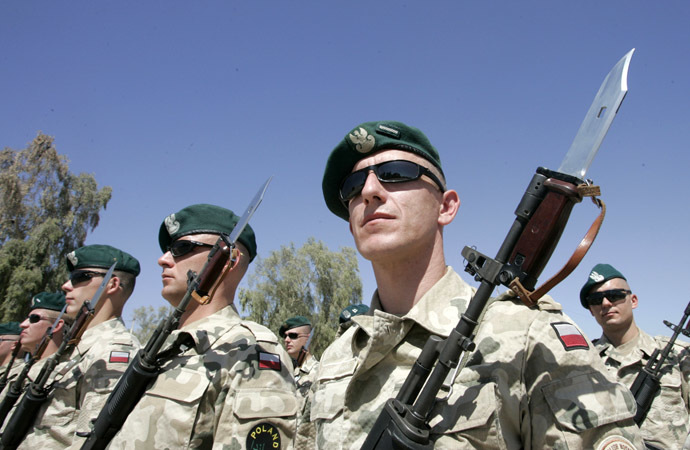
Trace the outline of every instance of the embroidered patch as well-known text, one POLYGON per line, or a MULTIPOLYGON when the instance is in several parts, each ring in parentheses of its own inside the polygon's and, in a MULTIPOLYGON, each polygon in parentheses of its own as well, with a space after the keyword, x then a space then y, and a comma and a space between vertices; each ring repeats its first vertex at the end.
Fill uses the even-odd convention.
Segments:
POLYGON ((604 440, 597 448, 597 450, 634 450, 635 448, 633 444, 627 439, 622 436, 611 436, 604 440))
POLYGON ((259 369, 281 370, 281 365, 280 356, 276 354, 267 353, 263 352, 259 352, 259 369))
POLYGON ((180 228, 180 223, 176 219, 175 214, 173 213, 164 219, 164 221, 166 228, 168 232, 171 236, 177 232, 180 228))
POLYGON ((129 352, 119 351, 111 351, 109 359, 110 364, 111 363, 128 363, 129 361, 129 352))
POLYGON ((598 283, 604 280, 604 276, 595 271, 592 271, 590 274, 589 278, 598 283))
POLYGON ((354 145, 356 150, 361 153, 368 153, 374 148, 375 144, 375 140, 374 136, 370 135, 365 128, 361 127, 359 129, 348 135, 349 138, 354 145))
POLYGON ((249 431, 246 441, 246 447, 248 450, 279 449, 281 448, 281 439, 279 430, 272 424, 268 422, 263 422, 258 424, 249 431))
POLYGON ((567 351, 578 349, 588 349, 589 346, 585 338, 575 326, 570 323, 564 322, 557 323, 551 323, 552 326, 565 349, 567 351))
POLYGON ((78 259, 75 253, 75 251, 71 251, 73 252, 68 253, 66 257, 70 262, 73 265, 71 266, 76 266, 78 263, 78 259))

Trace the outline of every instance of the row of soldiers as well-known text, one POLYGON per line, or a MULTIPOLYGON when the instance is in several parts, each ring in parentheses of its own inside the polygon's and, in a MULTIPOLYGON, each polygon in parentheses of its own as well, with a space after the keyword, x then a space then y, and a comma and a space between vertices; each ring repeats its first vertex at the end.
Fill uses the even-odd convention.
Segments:
MULTIPOLYGON (((420 130, 395 121, 365 122, 352 129, 330 153, 321 184, 328 209, 347 222, 359 253, 371 262, 377 285, 368 312, 350 317, 339 336, 324 352, 319 363, 308 357, 296 364, 312 330, 307 318, 292 318, 278 331, 287 347, 266 327, 240 318, 234 305, 235 290, 257 252, 254 232, 246 226, 237 243, 240 255, 207 304, 191 302, 158 358, 159 371, 108 448, 176 449, 187 448, 285 448, 360 449, 387 400, 395 396, 430 336, 448 337, 476 292, 444 260, 443 231, 454 219, 460 207, 458 192, 447 187, 439 153, 420 130)), ((662 377, 662 390, 641 429, 634 423, 635 401, 627 386, 629 375, 638 370, 658 343, 637 329, 630 313, 638 301, 620 272, 604 265, 594 267, 579 297, 603 328, 603 336, 595 346, 552 298, 546 295, 528 308, 510 290, 489 301, 474 332, 474 342, 438 396, 427 419, 434 448, 591 448, 595 449, 680 448, 688 433, 688 373, 683 349, 674 352, 662 377)), ((116 260, 116 270, 79 345, 55 370, 51 394, 20 448, 80 448, 119 377, 140 347, 119 319, 123 305, 132 292, 140 264, 129 254, 108 246, 93 245, 74 250, 67 259, 71 278, 64 283, 67 322, 80 303, 92 298, 107 268, 116 260)), ((188 271, 200 271, 219 235, 230 233, 239 219, 229 209, 198 203, 165 217, 159 231, 162 296, 175 308, 188 290, 188 271)), ((22 346, 31 326, 54 320, 57 312, 37 298, 29 318, 22 323, 22 346)))

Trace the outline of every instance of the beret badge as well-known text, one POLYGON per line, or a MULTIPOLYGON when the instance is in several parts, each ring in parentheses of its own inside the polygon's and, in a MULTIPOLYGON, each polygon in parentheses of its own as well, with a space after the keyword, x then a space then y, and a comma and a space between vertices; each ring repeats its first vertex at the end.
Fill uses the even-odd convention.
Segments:
POLYGON ((357 151, 361 153, 368 153, 374 148, 375 144, 375 140, 374 136, 370 135, 365 128, 361 127, 359 129, 348 135, 349 138, 352 143, 357 151))
POLYGON ((172 235, 176 233, 180 228, 180 223, 176 220, 175 215, 174 213, 165 218, 164 222, 167 230, 170 235, 172 235))

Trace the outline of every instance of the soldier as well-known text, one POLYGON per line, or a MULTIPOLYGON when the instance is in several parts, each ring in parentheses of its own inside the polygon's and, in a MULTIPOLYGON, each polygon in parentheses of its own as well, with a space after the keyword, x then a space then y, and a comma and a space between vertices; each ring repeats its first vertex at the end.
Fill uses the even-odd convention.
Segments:
POLYGON ((18 322, 8 322, 0 324, 0 378, 4 373, 10 360, 11 362, 13 350, 17 344, 21 330, 18 322))
MULTIPOLYGON (((591 271, 587 280, 580 292, 580 300, 583 307, 588 309, 602 329, 602 336, 593 342, 610 373, 626 386, 631 387, 635 379, 656 349, 662 350, 668 343, 668 338, 659 336, 653 338, 638 327, 634 319, 633 311, 639 305, 639 299, 632 291, 624 275, 609 264, 597 264, 591 271)), ((640 427, 643 439, 650 448, 680 448, 690 430, 690 397, 688 381, 690 374, 690 358, 686 347, 677 342, 661 370, 661 389, 640 427)))
POLYGON ((122 311, 135 286, 136 277, 140 271, 139 262, 128 253, 107 245, 87 245, 67 254, 67 266, 70 273, 69 278, 62 286, 67 304, 66 315, 74 319, 85 301, 94 300, 96 311, 87 329, 69 357, 55 369, 53 389, 39 412, 33 428, 27 435, 19 448, 53 448, 80 447, 89 431, 92 420, 96 418, 111 391, 139 347, 139 342, 127 329, 121 319, 122 311), (109 267, 117 260, 117 265, 98 302, 93 297, 100 286, 109 267))
MULTIPOLYGON (((333 213, 347 221, 360 255, 371 261, 377 283, 369 313, 351 318, 353 325, 323 353, 317 376, 310 417, 317 425, 317 448, 360 448, 387 399, 394 398, 430 334, 447 337, 467 306, 474 292, 445 261, 443 249, 443 229, 454 219, 460 203, 457 192, 447 188, 438 153, 421 131, 398 122, 367 122, 354 128, 333 150, 327 162, 322 185, 326 204, 333 213)), ((643 444, 633 420, 634 404, 629 390, 607 378, 604 366, 589 342, 550 296, 542 297, 534 308, 526 307, 509 291, 489 304, 475 332, 476 349, 464 356, 462 366, 449 390, 440 393, 429 416, 432 444, 438 448, 567 448, 632 449, 643 444)))
MULTIPOLYGON (((25 320, 20 323, 21 332, 19 337, 20 339, 21 351, 34 354, 46 335, 48 330, 54 325, 51 338, 46 342, 45 349, 31 367, 28 373, 28 379, 24 380, 24 386, 32 380, 39 372, 49 357, 53 356, 63 341, 65 329, 69 324, 69 319, 63 315, 61 319, 57 320, 65 305, 65 297, 63 293, 42 292, 34 296, 31 301, 29 314, 25 320)), ((25 367, 23 362, 13 366, 8 375, 8 380, 12 383, 25 367)), ((16 408, 16 403, 2 425, 4 429, 16 408)), ((9 384, 0 394, 0 402, 4 399, 9 389, 9 384)))
POLYGON ((346 331, 352 324, 351 319, 357 315, 364 314, 369 311, 369 306, 362 304, 356 304, 354 305, 350 305, 344 308, 341 312, 339 319, 339 327, 337 337, 346 331))
POLYGON ((284 341, 286 351, 292 360, 294 369, 293 373, 297 389, 304 398, 313 383, 313 377, 318 366, 318 360, 311 353, 309 348, 305 348, 312 332, 312 328, 310 320, 303 316, 296 316, 286 320, 279 328, 279 335, 284 341))
MULTIPOLYGON (((241 320, 233 303, 236 289, 256 253, 256 241, 252 230, 248 225, 239 237, 237 248, 240 253, 232 268, 218 283, 216 291, 208 303, 202 305, 193 299, 180 319, 180 328, 172 333, 158 358, 162 365, 160 373, 137 404, 110 445, 109 449, 132 448, 195 448, 291 448, 295 432, 295 421, 298 407, 289 359, 274 333, 259 324, 241 320)), ((160 227, 159 242, 163 255, 157 260, 162 269, 162 296, 174 307, 179 305, 188 288, 188 271, 200 272, 220 234, 229 234, 239 219, 232 211, 214 205, 196 204, 185 208, 167 217, 160 227)))

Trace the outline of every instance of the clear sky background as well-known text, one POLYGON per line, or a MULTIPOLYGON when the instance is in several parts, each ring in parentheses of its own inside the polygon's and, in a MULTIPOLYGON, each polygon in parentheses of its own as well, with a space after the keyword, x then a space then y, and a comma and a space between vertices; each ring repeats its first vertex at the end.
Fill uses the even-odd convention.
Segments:
MULTIPOLYGON (((461 249, 468 244, 493 257, 514 219, 513 212, 537 166, 557 169, 605 75, 624 54, 636 47, 630 67, 628 95, 588 174, 600 186, 609 212, 594 247, 571 276, 551 293, 591 338, 601 334, 597 323, 579 304, 578 293, 593 264, 608 261, 624 273, 639 297, 638 324, 651 334, 671 334, 661 320, 678 321, 688 301, 688 220, 690 116, 690 3, 686 1, 581 1, 372 1, 157 1, 119 2, 4 1, 0 3, 0 146, 22 149, 41 131, 54 137, 58 151, 69 157, 71 171, 93 173, 100 186, 113 186, 113 197, 86 244, 107 243, 130 252, 140 260, 143 269, 124 317, 129 322, 134 307, 162 304, 157 234, 163 217, 193 203, 215 203, 241 212, 267 177, 275 176, 252 222, 262 256, 292 241, 299 247, 312 235, 333 249, 354 245, 346 223, 328 212, 320 192, 326 156, 352 127, 367 120, 399 120, 421 128, 439 150, 450 187, 458 190, 462 203, 458 217, 445 231, 447 262, 462 272, 461 249)), ((563 265, 599 211, 587 200, 576 207, 558 248, 542 276, 543 281, 563 265)), ((368 261, 359 259, 366 304, 376 286, 368 261)))

